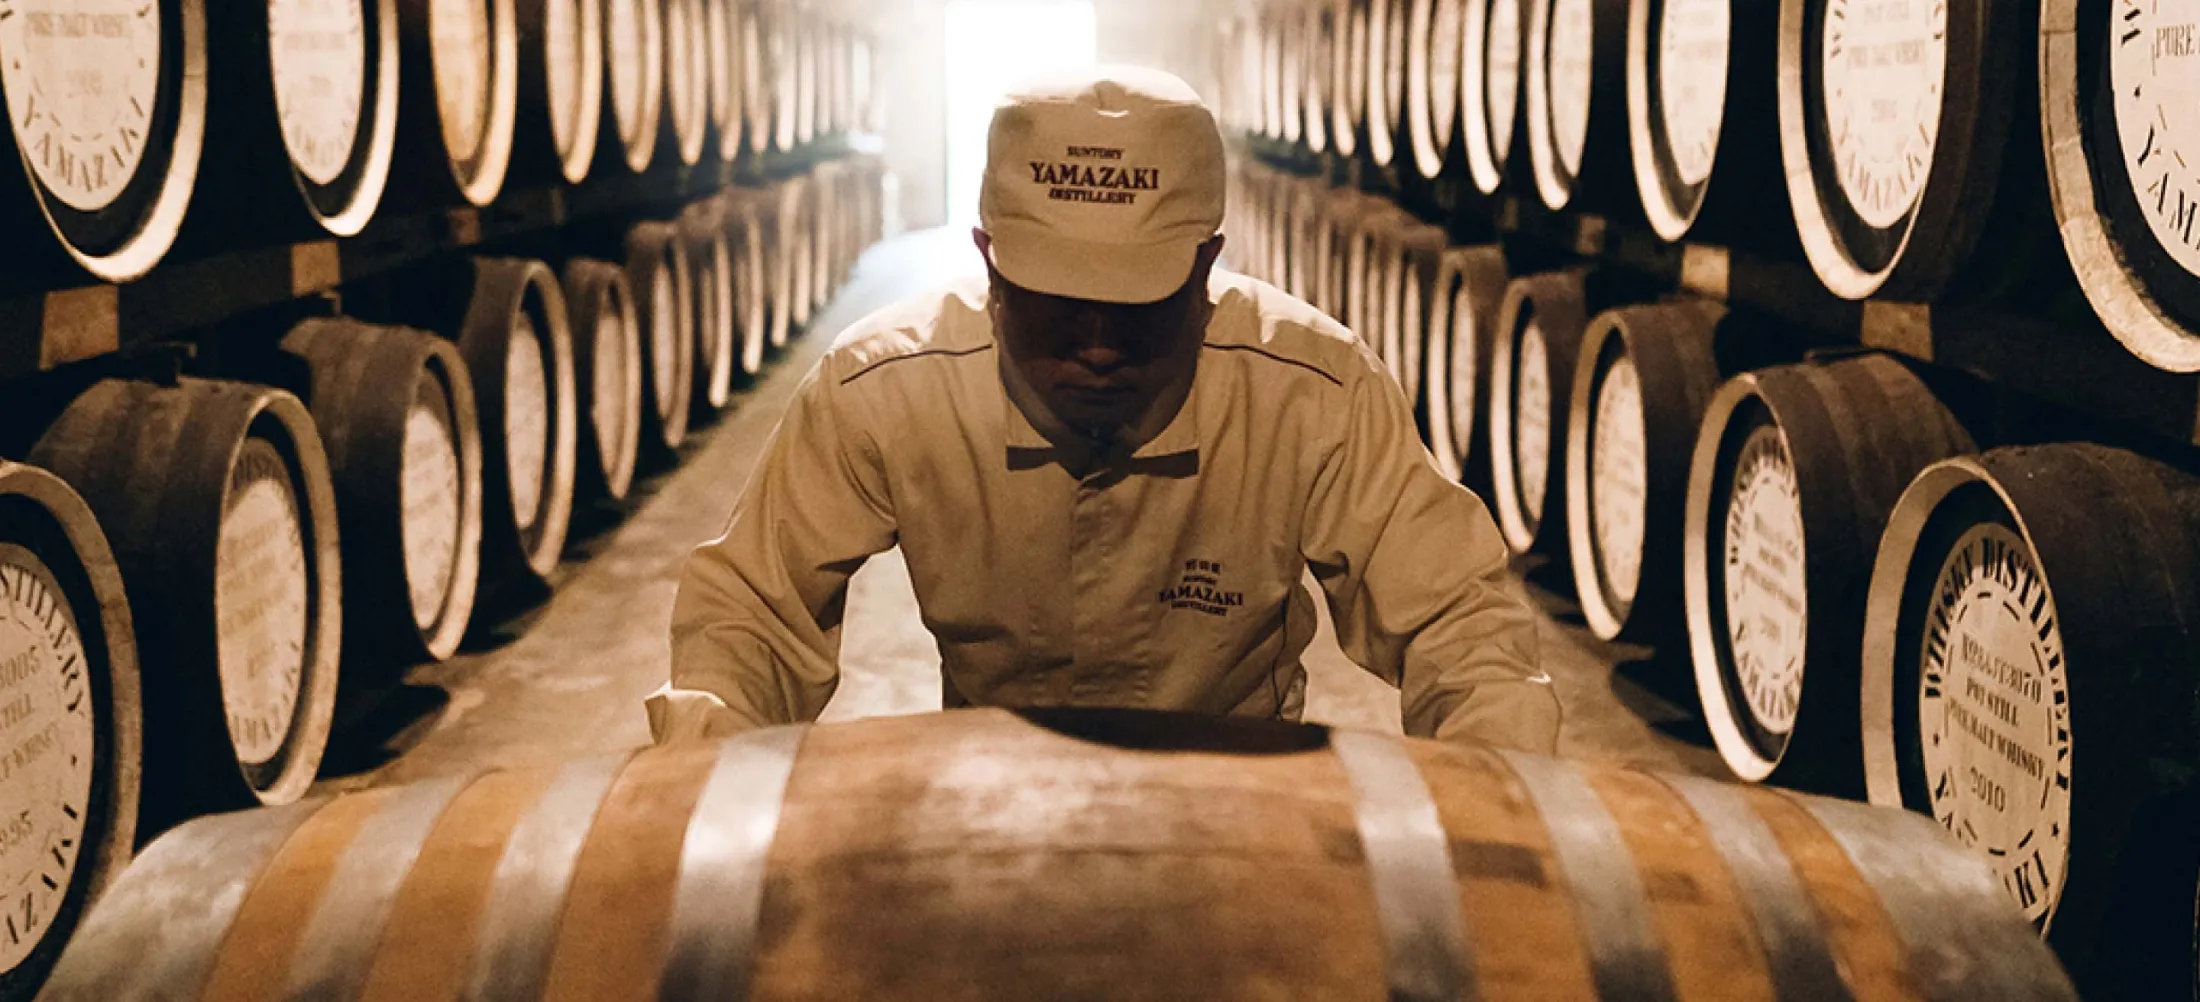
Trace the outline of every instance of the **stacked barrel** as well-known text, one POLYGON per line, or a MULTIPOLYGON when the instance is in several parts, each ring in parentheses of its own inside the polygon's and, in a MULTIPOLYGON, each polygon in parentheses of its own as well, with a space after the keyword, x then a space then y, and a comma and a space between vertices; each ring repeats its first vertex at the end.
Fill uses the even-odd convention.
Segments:
POLYGON ((1712 743, 1735 776, 1930 814, 1993 867, 2009 899, 2056 950, 2090 998, 2200 998, 2200 612, 2190 576, 2200 517, 2190 445, 2040 403, 2033 386, 2093 381, 2076 399, 2112 400, 2155 369, 2200 372, 2200 179, 2189 166, 2200 138, 2200 23, 2167 5, 1851 0, 1332 0, 1246 5, 1220 29, 1222 111, 1235 141, 1227 263, 1309 300, 1353 328, 1399 379, 1441 471, 1485 493, 1509 545, 1597 639, 1644 644, 1694 693, 1712 743), (1974 351, 2013 328, 2070 367, 2015 384, 1934 355, 1939 329, 1974 351), (1798 275, 1803 292, 1745 293, 1742 284, 1772 272, 1798 275), (1264 72, 1282 66, 1325 50, 1325 72, 1264 72))
POLYGON ((0 189, 13 254, 0 291, 66 303, 186 265, 290 290, 295 300, 203 323, 173 343, 120 334, 133 349, 0 382, 0 796, 0 1000, 33 998, 83 915, 143 841, 204 813, 297 802, 315 779, 333 737, 366 716, 409 667, 452 657, 479 626, 542 600, 583 520, 630 511, 639 480, 669 470, 690 431, 739 405, 740 392, 818 314, 883 228, 885 164, 850 138, 879 121, 867 36, 827 8, 726 0, 267 0, 259 2, 33 0, 0 13, 0 70, 20 172, 0 189), (563 205, 536 228, 500 241, 480 220, 563 205), (451 239, 382 263, 424 226, 451 239), (297 270, 258 275, 269 260, 297 270))

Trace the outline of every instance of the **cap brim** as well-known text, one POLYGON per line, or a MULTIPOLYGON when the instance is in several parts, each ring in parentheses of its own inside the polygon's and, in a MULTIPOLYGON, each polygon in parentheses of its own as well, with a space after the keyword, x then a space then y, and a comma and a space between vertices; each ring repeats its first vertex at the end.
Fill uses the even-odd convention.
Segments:
POLYGON ((1003 277, 1020 288, 1067 298, 1127 304, 1149 304, 1165 299, 1180 291, 1189 278, 1203 239, 1183 239, 1154 244, 1128 245, 1077 240, 1046 231, 1027 231, 1017 226, 1004 226, 990 232, 993 264, 1003 277))

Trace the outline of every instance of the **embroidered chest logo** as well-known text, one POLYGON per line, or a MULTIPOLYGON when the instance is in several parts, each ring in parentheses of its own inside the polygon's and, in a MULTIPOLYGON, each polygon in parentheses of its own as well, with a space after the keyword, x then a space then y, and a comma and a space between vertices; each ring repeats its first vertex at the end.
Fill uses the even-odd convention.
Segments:
POLYGON ((1179 585, 1160 590, 1158 602, 1173 609, 1190 609, 1217 617, 1226 616, 1230 610, 1244 605, 1243 592, 1222 590, 1220 584, 1222 565, 1218 562, 1194 559, 1185 561, 1179 585))

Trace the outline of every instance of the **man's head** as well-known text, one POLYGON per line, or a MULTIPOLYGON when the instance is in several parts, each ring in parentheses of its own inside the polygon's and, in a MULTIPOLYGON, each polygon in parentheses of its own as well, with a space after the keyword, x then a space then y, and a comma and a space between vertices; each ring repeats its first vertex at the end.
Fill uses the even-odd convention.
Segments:
POLYGON ((976 240, 992 275, 994 321, 1010 360, 1055 416, 1088 435, 1105 436, 1144 417, 1161 393, 1191 373, 1208 316, 1207 279, 1219 251, 1226 182, 1221 136, 1213 118, 1189 86, 1165 72, 1105 65, 1035 82, 1011 94, 994 116, 976 240))

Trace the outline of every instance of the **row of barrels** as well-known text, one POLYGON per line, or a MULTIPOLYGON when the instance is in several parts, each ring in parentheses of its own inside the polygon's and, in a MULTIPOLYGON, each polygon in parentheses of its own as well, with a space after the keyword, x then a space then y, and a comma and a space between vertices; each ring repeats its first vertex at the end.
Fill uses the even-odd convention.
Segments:
POLYGON ((0 139, 24 170, 0 172, 0 225, 24 237, 49 227, 58 241, 21 241, 22 270, 33 284, 135 280, 173 251, 204 253, 359 233, 377 213, 492 204, 507 187, 581 182, 594 174, 721 162, 799 149, 822 138, 877 129, 880 109, 872 39, 858 27, 783 0, 319 0, 25 0, 0 19, 0 78, 11 126, 0 139))
POLYGON ((2009 895, 2069 964, 2089 998, 2200 998, 2200 578, 2200 481, 2175 466, 2103 445, 1993 443, 1991 416, 1937 386, 1939 375, 1881 353, 1820 352, 1714 302, 1678 296, 1655 300, 1589 267, 1515 276, 1500 247, 1454 246, 1381 199, 1247 169, 1233 195, 1233 263, 1342 317, 1382 355, 1415 405, 1438 468, 1483 490, 1513 551, 1545 554, 1569 582, 1593 634, 1685 653, 1706 726, 1734 776, 1929 813, 1991 863, 2009 895))
POLYGON ((1966 1002, 2062 1002, 2078 998, 2065 974, 1996 890, 1986 867, 1920 816, 1823 798, 1301 724, 1118 711, 985 709, 780 728, 533 769, 453 778, 199 820, 155 842, 98 905, 54 973, 50 1002, 278 998, 383 1000, 812 999, 1644 999, 1930 998, 1966 1002))
POLYGON ((2064 291, 2141 360, 2175 372, 2200 371, 2200 180, 2200 20, 2189 7, 2099 0, 2042 3, 2008 0, 1276 0, 1228 23, 1219 35, 1223 116, 1238 132, 1432 178, 1452 177, 1483 197, 1510 190, 1554 210, 1578 209, 1641 222, 1666 241, 1690 239, 1806 259, 1827 288, 1843 297, 1979 304, 2029 313, 2064 291))
POLYGON ((314 779, 341 713, 373 700, 407 667, 452 656, 476 614, 506 597, 538 595, 560 562, 576 506, 627 499, 639 470, 669 466, 690 425, 734 404, 732 393, 827 302, 865 246, 880 238, 878 162, 842 161, 767 189, 733 189, 627 231, 623 260, 480 258, 406 279, 403 325, 344 315, 302 320, 267 345, 227 345, 220 372, 99 381, 69 402, 17 464, 0 460, 0 892, 0 1000, 30 999, 83 914, 143 841, 199 814, 298 801, 314 779))

